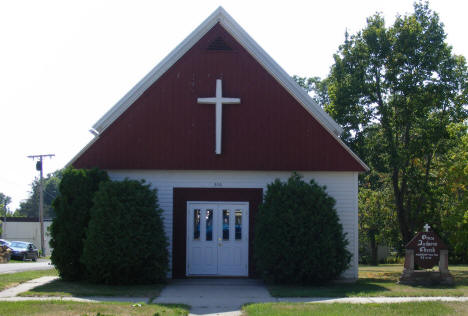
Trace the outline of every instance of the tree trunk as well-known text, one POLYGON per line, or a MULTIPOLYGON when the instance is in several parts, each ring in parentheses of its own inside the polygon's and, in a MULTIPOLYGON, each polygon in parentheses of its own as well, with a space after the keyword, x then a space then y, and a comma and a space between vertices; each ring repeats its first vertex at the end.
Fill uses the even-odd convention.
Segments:
POLYGON ((409 226, 408 214, 408 210, 404 206, 404 194, 402 190, 400 190, 399 183, 399 179, 398 170, 394 169, 392 176, 392 181, 393 187, 398 219, 400 232, 401 232, 404 245, 406 245, 412 238, 412 233, 409 226))
POLYGON ((378 264, 378 245, 375 239, 375 234, 371 234, 369 237, 370 241, 370 248, 371 252, 370 265, 377 266, 378 264))

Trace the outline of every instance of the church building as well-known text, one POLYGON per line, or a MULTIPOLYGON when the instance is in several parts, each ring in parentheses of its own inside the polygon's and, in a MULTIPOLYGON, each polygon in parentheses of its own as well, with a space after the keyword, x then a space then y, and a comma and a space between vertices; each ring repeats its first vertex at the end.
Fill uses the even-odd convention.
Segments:
POLYGON ((253 245, 256 213, 268 184, 276 179, 287 180, 295 170, 308 182, 313 178, 319 185, 325 185, 327 193, 336 200, 336 210, 349 243, 348 248, 353 255, 350 268, 342 274, 342 278, 356 279, 358 275, 358 174, 369 169, 340 139, 341 127, 315 103, 310 97, 239 25, 223 8, 219 7, 197 28, 135 86, 93 126, 94 139, 68 163, 76 168, 99 168, 107 170, 112 179, 144 179, 156 189, 163 214, 165 230, 168 237, 172 277, 209 276, 252 277, 254 272, 253 245))

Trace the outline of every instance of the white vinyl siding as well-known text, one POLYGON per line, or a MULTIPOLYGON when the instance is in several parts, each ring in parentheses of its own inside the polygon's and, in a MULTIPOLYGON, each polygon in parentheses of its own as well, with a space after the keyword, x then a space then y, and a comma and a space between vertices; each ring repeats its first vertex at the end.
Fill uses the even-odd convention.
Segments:
MULTIPOLYGON (((164 210, 164 226, 169 242, 169 253, 172 255, 173 188, 263 188, 265 193, 267 185, 277 179, 285 181, 291 176, 291 172, 261 171, 194 171, 172 170, 108 170, 110 177, 114 180, 121 180, 125 178, 136 179, 143 179, 157 189, 160 207, 164 210)), ((358 206, 357 202, 358 184, 358 172, 310 172, 298 172, 307 181, 314 179, 319 185, 326 186, 327 193, 335 199, 337 212, 349 242, 348 249, 353 255, 350 268, 342 274, 342 278, 351 279, 356 279, 358 275, 358 220, 357 216, 358 206)))

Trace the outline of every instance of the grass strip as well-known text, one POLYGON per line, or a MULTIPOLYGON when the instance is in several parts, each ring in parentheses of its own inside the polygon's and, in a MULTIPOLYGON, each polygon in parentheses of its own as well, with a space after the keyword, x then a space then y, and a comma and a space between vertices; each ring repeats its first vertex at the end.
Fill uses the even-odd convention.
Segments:
POLYGON ((21 272, 4 274, 0 274, 0 290, 2 290, 19 285, 21 283, 37 278, 45 276, 57 276, 57 271, 54 269, 47 270, 38 270, 21 272))
POLYGON ((243 306, 243 312, 248 316, 299 316, 312 315, 316 316, 325 315, 336 315, 359 316, 365 315, 376 316, 399 315, 426 316, 459 315, 468 315, 468 303, 462 302, 413 302, 411 303, 373 304, 355 304, 335 303, 331 304, 325 303, 313 303, 309 304, 299 303, 271 303, 251 304, 243 306))
POLYGON ((20 302, 2 302, 0 305, 0 315, 19 316, 29 315, 32 316, 44 316, 48 315, 61 316, 93 316, 128 315, 151 316, 158 315, 162 316, 171 315, 188 315, 189 307, 185 305, 161 305, 141 303, 137 304, 125 302, 112 302, 90 303, 62 301, 24 301, 20 302))
POLYGON ((153 298, 159 296, 160 293, 164 285, 160 284, 138 285, 110 285, 94 284, 86 282, 69 282, 58 279, 49 283, 37 287, 27 292, 20 293, 19 296, 74 296, 79 297, 102 296, 140 297, 144 297, 153 298))
POLYGON ((390 297, 442 296, 468 296, 468 266, 464 265, 456 266, 451 266, 450 269, 455 281, 455 285, 451 286, 438 285, 430 286, 413 286, 396 284, 403 269, 403 265, 381 265, 376 267, 366 266, 359 267, 359 279, 356 283, 331 284, 312 286, 282 285, 271 285, 267 287, 273 297, 375 297, 379 296, 390 297))

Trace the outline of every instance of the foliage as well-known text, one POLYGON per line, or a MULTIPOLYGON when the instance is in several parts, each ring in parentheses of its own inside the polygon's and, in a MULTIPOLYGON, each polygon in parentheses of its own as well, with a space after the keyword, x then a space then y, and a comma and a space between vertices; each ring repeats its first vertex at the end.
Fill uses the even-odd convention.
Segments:
POLYGON ((83 250, 83 242, 90 217, 90 210, 93 204, 92 200, 95 192, 99 189, 99 183, 108 181, 108 177, 105 171, 94 169, 89 170, 68 168, 63 173, 62 179, 59 186, 60 193, 53 203, 56 214, 50 229, 51 235, 51 239, 50 244, 53 249, 51 257, 52 262, 58 270, 61 277, 65 280, 78 280, 83 279, 86 270, 80 260, 83 250))
POLYGON ((8 196, 0 192, 0 216, 3 217, 7 215, 8 217, 9 211, 8 204, 12 203, 11 202, 11 197, 8 196))
MULTIPOLYGON (((11 197, 8 196, 0 192, 0 216, 3 217, 7 216, 9 215, 9 211, 8 204, 11 203, 11 197)), ((3 226, 1 225, 2 223, 2 221, 0 221, 0 235, 2 232, 3 226)))
POLYGON ((438 233, 445 239, 449 247, 450 262, 468 262, 468 139, 467 126, 462 124, 449 126, 450 134, 454 136, 455 145, 443 156, 438 160, 437 171, 437 184, 440 188, 439 193, 441 213, 441 225, 438 233))
MULTIPOLYGON (((43 194, 44 202, 43 206, 44 214, 44 218, 51 218, 55 217, 55 213, 52 204, 54 200, 57 196, 59 192, 59 185, 63 174, 63 170, 57 170, 43 178, 43 194)), ((14 216, 23 217, 39 217, 39 208, 40 186, 40 179, 36 178, 31 184, 31 188, 30 195, 27 199, 21 202, 19 208, 15 211, 14 216)))
POLYGON ((295 80, 297 84, 307 91, 308 93, 312 93, 312 99, 320 106, 324 108, 329 104, 330 104, 330 100, 328 94, 328 83, 327 79, 322 80, 320 77, 312 77, 308 78, 304 77, 301 77, 294 75, 292 80, 295 80))
POLYGON ((258 271, 266 281, 277 283, 294 283, 307 284, 324 282, 337 278, 349 265, 351 254, 346 248, 347 241, 335 209, 335 200, 326 194, 325 189, 316 184, 313 180, 309 183, 304 182, 299 175, 293 174, 285 183, 277 179, 268 186, 263 203, 259 208, 256 220, 255 243, 255 257, 258 271))
POLYGON ((108 182, 101 184, 100 189, 96 192, 87 235, 84 246, 82 262, 86 267, 87 276, 91 282, 109 284, 143 284, 156 283, 164 281, 168 270, 168 261, 167 242, 163 227, 161 216, 162 211, 159 207, 155 190, 150 189, 150 186, 139 181, 127 179, 121 182, 108 182))
POLYGON ((394 246, 398 246, 399 241, 398 230, 398 224, 394 208, 393 197, 389 181, 381 181, 378 188, 372 188, 370 184, 372 173, 369 173, 365 179, 359 190, 358 198, 359 204, 359 239, 360 249, 359 254, 362 262, 374 265, 378 265, 377 251, 379 245, 394 246), (367 259, 362 257, 366 252, 366 246, 370 247, 370 255, 367 259))
POLYGON ((368 19, 366 27, 355 35, 346 38, 345 42, 334 57, 335 61, 329 77, 330 112, 345 129, 344 139, 353 146, 371 127, 380 143, 371 147, 378 161, 373 167, 378 171, 390 173, 400 230, 404 243, 408 242, 427 220, 434 217, 431 198, 431 189, 435 180, 432 175, 435 157, 446 151, 446 141, 449 137, 447 127, 450 123, 463 121, 467 116, 466 106, 468 97, 468 75, 465 59, 460 56, 454 56, 445 41, 446 35, 437 14, 431 11, 426 4, 416 3, 414 14, 406 16, 398 16, 393 26, 386 28, 384 19, 378 14, 368 19))
MULTIPOLYGON (((334 64, 328 77, 321 82, 312 81, 312 87, 304 78, 303 83, 307 90, 310 85, 316 94, 323 93, 322 86, 326 86, 328 95, 319 98, 326 101, 320 105, 344 128, 342 140, 365 161, 376 174, 384 174, 390 180, 402 243, 406 244, 426 222, 440 228, 441 214, 440 190, 436 174, 437 162, 454 145, 449 130, 449 125, 463 122, 468 116, 468 73, 464 56, 453 55, 451 47, 445 42, 446 34, 437 14, 430 10, 427 3, 417 2, 414 6, 414 14, 397 17, 393 25, 387 28, 380 13, 368 18, 366 28, 353 35, 345 34, 345 40, 334 57, 334 64)), ((370 184, 373 191, 380 180, 378 175, 370 184)))

